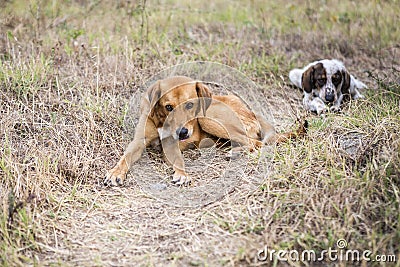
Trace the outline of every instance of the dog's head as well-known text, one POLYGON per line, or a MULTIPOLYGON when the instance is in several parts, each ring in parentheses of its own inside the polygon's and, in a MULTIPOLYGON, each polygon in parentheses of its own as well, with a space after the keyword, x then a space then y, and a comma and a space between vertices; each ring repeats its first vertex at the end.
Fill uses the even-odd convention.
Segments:
POLYGON ((350 75, 341 62, 336 60, 321 60, 310 66, 303 72, 302 77, 302 88, 308 93, 312 93, 314 97, 318 97, 327 103, 332 103, 336 101, 340 92, 344 94, 348 94, 351 80, 350 75))
POLYGON ((158 81, 148 89, 147 96, 151 106, 151 111, 149 116, 153 121, 158 130, 161 139, 171 136, 176 140, 184 141, 190 137, 197 122, 197 117, 204 117, 207 109, 211 103, 211 93, 208 87, 200 82, 184 76, 175 76, 158 81))

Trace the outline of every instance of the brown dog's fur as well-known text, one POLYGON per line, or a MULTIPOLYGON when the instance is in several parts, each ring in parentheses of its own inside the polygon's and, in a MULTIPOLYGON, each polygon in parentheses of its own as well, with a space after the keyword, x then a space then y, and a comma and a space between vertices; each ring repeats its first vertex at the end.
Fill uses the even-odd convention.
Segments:
POLYGON ((121 185, 131 165, 140 158, 144 149, 154 141, 161 140, 163 150, 167 160, 172 164, 174 170, 173 181, 177 184, 187 184, 192 181, 185 171, 181 151, 187 149, 192 145, 199 147, 202 140, 209 138, 219 138, 231 140, 231 142, 240 144, 250 150, 257 149, 263 145, 282 142, 305 133, 305 125, 302 125, 298 131, 276 135, 274 128, 260 116, 256 116, 237 96, 231 95, 220 96, 211 94, 210 89, 202 83, 183 76, 175 76, 155 82, 147 91, 142 99, 141 106, 141 113, 133 141, 129 144, 124 154, 114 168, 108 171, 104 184, 121 185))

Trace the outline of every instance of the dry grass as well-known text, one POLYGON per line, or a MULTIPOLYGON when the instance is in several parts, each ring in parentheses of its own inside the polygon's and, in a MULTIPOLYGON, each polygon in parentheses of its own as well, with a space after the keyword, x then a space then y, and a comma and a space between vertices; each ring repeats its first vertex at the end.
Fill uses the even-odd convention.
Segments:
MULTIPOLYGON (((25 1, 0 2, 0 174, 0 264, 6 266, 36 265, 117 266, 125 265, 220 266, 260 265, 266 262, 257 262, 257 251, 267 246, 272 249, 322 250, 335 247, 338 239, 345 238, 349 249, 371 250, 374 255, 400 255, 399 203, 400 173, 400 73, 400 37, 398 1, 311 2, 307 1, 268 3, 263 1, 239 2, 214 1, 214 3, 183 1, 140 2, 114 1, 25 1), (261 86, 254 93, 267 101, 269 119, 281 130, 292 127, 296 116, 307 115, 310 122, 309 136, 303 140, 268 149, 264 155, 251 161, 252 165, 223 199, 195 207, 177 207, 150 196, 141 183, 154 174, 166 175, 171 171, 158 156, 148 153, 138 164, 122 188, 104 188, 101 184, 105 170, 113 166, 129 141, 134 123, 128 120, 135 106, 130 102, 152 75, 173 65, 195 60, 216 61, 238 69, 261 86), (327 114, 324 118, 306 114, 301 107, 301 94, 286 82, 289 69, 315 59, 333 56, 344 61, 349 70, 369 86, 365 100, 348 103, 341 114, 327 114), (251 177, 262 177, 263 183, 259 186, 248 182, 251 177)), ((223 170, 223 151, 216 151, 214 175, 199 175, 199 186, 223 170)), ((195 151, 186 153, 187 158, 199 159, 195 151)))

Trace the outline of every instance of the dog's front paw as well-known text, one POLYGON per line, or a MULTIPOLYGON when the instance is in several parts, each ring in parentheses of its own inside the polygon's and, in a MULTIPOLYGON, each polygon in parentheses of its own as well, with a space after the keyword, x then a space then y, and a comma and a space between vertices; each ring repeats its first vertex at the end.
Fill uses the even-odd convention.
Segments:
POLYGON ((192 180, 186 172, 178 171, 176 171, 173 176, 172 182, 176 185, 182 186, 180 185, 182 185, 186 186, 191 184, 192 180))
POLYGON ((123 183, 123 181, 126 176, 126 171, 121 169, 118 165, 112 169, 108 171, 104 180, 103 183, 106 186, 121 186, 123 183))
POLYGON ((320 115, 327 112, 329 109, 325 104, 321 104, 316 107, 316 111, 317 115, 320 115))
POLYGON ((329 109, 327 105, 318 97, 315 97, 311 102, 307 103, 306 104, 307 109, 314 112, 318 115, 320 115, 329 111, 329 109))
POLYGON ((340 106, 339 106, 333 105, 335 106, 331 106, 330 109, 331 112, 340 112, 341 110, 340 106))
POLYGON ((365 96, 359 93, 357 93, 351 97, 355 100, 360 99, 364 99, 365 97, 365 96))

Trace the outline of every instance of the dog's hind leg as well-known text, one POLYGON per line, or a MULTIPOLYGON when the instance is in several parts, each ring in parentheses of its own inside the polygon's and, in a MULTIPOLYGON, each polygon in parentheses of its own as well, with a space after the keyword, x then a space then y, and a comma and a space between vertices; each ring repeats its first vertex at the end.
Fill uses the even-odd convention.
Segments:
POLYGON ((260 115, 256 115, 256 117, 259 123, 261 128, 260 137, 262 143, 267 145, 274 144, 276 140, 278 137, 275 130, 273 126, 260 115))

